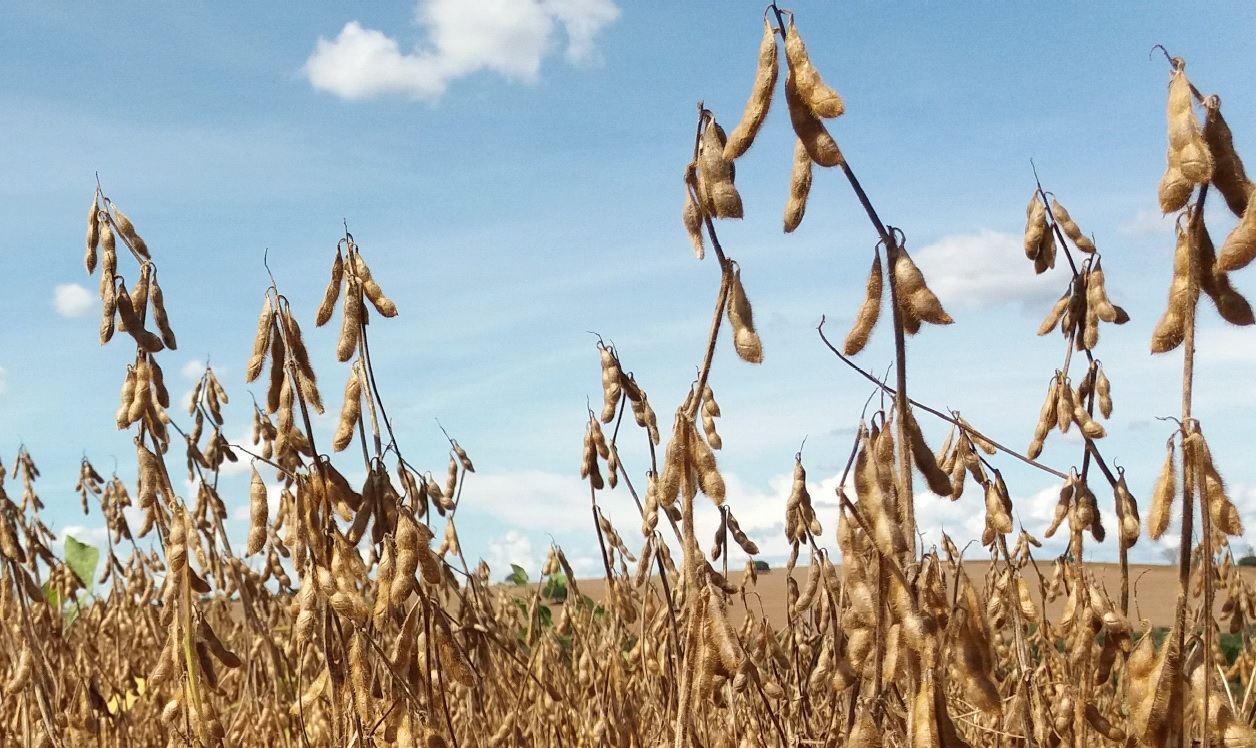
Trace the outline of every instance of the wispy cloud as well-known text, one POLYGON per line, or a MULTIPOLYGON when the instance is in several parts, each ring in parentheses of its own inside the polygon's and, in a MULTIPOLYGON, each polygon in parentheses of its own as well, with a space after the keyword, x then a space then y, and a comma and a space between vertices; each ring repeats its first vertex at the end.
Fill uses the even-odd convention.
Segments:
POLYGON ((84 287, 76 283, 59 284, 55 287, 52 302, 55 309, 60 316, 68 318, 73 318, 82 316, 92 309, 94 305, 94 299, 91 293, 84 287))
POLYGON ((946 236, 913 252, 913 257, 925 275, 930 287, 944 304, 977 308, 1016 302, 1027 304, 1052 300, 1058 296, 1060 283, 1050 277, 1050 273, 1035 275, 1030 264, 1025 258, 1020 237, 1001 232, 983 230, 977 233, 946 236))
POLYGON ((425 31, 425 42, 405 53, 398 41, 384 32, 365 27, 356 20, 348 22, 334 39, 319 38, 302 71, 314 87, 346 99, 364 99, 392 94, 425 101, 439 98, 453 81, 486 69, 513 81, 531 83, 538 80, 542 61, 557 48, 556 36, 560 26, 566 37, 565 58, 571 63, 583 63, 595 58, 595 39, 599 32, 619 16, 619 8, 610 0, 419 0, 415 14, 416 23, 425 31))
POLYGON ((1128 236, 1172 235, 1173 216, 1161 214, 1158 210, 1142 209, 1118 228, 1119 232, 1128 236))

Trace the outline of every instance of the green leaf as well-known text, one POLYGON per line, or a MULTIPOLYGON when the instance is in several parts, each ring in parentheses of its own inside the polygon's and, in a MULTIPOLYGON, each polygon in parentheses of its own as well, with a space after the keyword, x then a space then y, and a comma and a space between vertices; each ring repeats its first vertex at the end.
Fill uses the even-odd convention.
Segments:
POLYGON ((567 587, 567 580, 565 574, 556 574, 550 576, 542 591, 542 596, 549 600, 557 602, 564 601, 567 597, 568 592, 567 587))
POLYGON ((74 572, 85 588, 89 590, 93 587, 96 567, 99 560, 100 553, 98 548, 82 543, 68 534, 65 541, 65 551, 66 563, 74 572))
POLYGON ((45 582, 41 588, 45 598, 53 609, 60 610, 61 602, 59 593, 56 589, 52 588, 50 582, 45 582))
POLYGON ((525 569, 518 565, 511 563, 512 573, 506 577, 506 581, 511 584, 518 586, 526 585, 528 581, 528 575, 525 569))

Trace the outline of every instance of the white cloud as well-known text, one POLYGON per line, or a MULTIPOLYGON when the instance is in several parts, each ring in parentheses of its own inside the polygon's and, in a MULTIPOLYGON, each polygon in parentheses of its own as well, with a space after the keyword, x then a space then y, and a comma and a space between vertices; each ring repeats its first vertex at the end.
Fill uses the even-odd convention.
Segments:
POLYGON ((199 380, 204 373, 206 367, 204 361, 197 359, 191 359, 181 367, 180 372, 183 377, 194 382, 199 380))
POLYGON ((528 537, 515 530, 509 530, 503 535, 489 541, 486 560, 496 580, 510 573, 510 564, 516 564, 525 569, 531 580, 535 580, 540 569, 540 563, 533 550, 532 544, 528 537))
POLYGON ((346 99, 364 99, 384 95, 399 95, 415 99, 433 100, 440 97, 452 81, 486 69, 513 81, 536 82, 542 62, 556 47, 556 33, 561 25, 566 37, 565 58, 575 64, 593 59, 595 35, 619 16, 619 8, 610 0, 419 0, 414 19, 427 35, 424 43, 405 53, 397 41, 380 30, 366 28, 356 21, 349 21, 332 41, 321 37, 302 70, 312 86, 346 99))
POLYGON ((946 236, 911 253, 913 258, 924 274, 929 285, 945 306, 985 307, 1013 302, 1028 304, 1054 300, 1063 291, 1063 281, 1054 277, 1050 271, 1041 275, 1035 275, 1031 263, 1024 256, 1021 237, 1001 232, 983 230, 978 233, 946 236))
POLYGON ((59 315, 68 318, 81 317, 94 307, 94 298, 86 288, 76 283, 58 284, 54 290, 53 305, 59 315))
POLYGON ((1158 210, 1143 209, 1138 211, 1135 215, 1119 227, 1119 233, 1130 236, 1141 236, 1162 235, 1171 237, 1174 223, 1174 216, 1161 214, 1158 210))

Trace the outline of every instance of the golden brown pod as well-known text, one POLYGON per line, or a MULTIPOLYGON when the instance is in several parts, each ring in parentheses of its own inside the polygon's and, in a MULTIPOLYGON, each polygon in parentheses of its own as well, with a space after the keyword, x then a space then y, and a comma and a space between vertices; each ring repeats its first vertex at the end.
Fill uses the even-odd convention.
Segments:
POLYGON ((741 119, 730 135, 723 151, 724 158, 731 161, 741 156, 752 144, 770 108, 772 94, 778 75, 777 49, 775 33, 771 25, 764 19, 764 29, 758 56, 758 64, 754 84, 741 119))
POLYGON ((753 311, 740 279, 740 267, 731 270, 729 297, 727 304, 727 316, 734 333, 734 346, 739 356, 745 361, 751 363, 762 363, 763 355, 761 340, 754 326, 753 311))
POLYGON ((344 390, 344 399, 338 425, 332 441, 333 451, 343 451, 351 442, 360 417, 361 409, 361 379, 356 362, 351 368, 344 390))
POLYGON ((841 164, 843 160, 842 154, 836 143, 821 121, 811 110, 798 92, 792 70, 786 77, 785 92, 792 126, 797 136, 814 162, 825 167, 832 167, 841 164))
POLYGON ((905 317, 937 325, 948 325, 954 322, 953 318, 945 311, 937 297, 928 287, 923 275, 912 260, 904 247, 897 247, 893 281, 895 283, 898 300, 905 317))
POLYGON ((812 182, 812 159, 802 141, 796 138, 794 147, 793 162, 790 181, 790 193, 784 211, 784 233, 791 233, 798 227, 803 219, 812 182))
POLYGON ((1198 296, 1198 288, 1190 276, 1191 254, 1191 244, 1188 233, 1179 226, 1177 230, 1177 243, 1174 256, 1173 275, 1170 287, 1167 307, 1153 332, 1151 347, 1152 353, 1162 353, 1172 350, 1182 343, 1185 333, 1185 320, 1189 310, 1194 307, 1198 296))
POLYGON ((724 157, 723 152, 726 140, 722 127, 711 117, 704 128, 699 145, 697 164, 697 193, 706 214, 715 218, 734 219, 743 217, 743 207, 741 198, 734 184, 734 171, 732 162, 724 157))
POLYGON ((1067 210, 1053 196, 1051 205, 1052 214, 1063 231, 1080 251, 1090 254, 1095 252, 1096 248, 1092 240, 1083 234, 1067 210))
POLYGON ((1095 384, 1095 391, 1097 396, 1101 414, 1106 419, 1110 418, 1113 406, 1111 396, 1111 385, 1105 373, 1101 369, 1096 373, 1095 384))
POLYGON ((1182 209, 1187 203, 1195 185, 1184 176, 1179 167, 1174 163, 1172 155, 1169 156, 1169 164, 1158 186, 1158 200, 1163 214, 1167 214, 1182 209))
POLYGON ((164 298, 164 293, 155 276, 151 280, 150 300, 153 310, 153 320, 158 329, 163 343, 169 350, 177 350, 177 341, 169 321, 164 298))
POLYGON ((151 259, 150 254, 145 242, 136 231, 130 219, 118 208, 116 204, 110 203, 114 218, 114 223, 117 227, 119 232, 138 255, 145 260, 151 259))
POLYGON ((811 61, 804 42, 791 17, 785 36, 786 55, 790 73, 795 79, 799 97, 815 118, 835 118, 844 113, 844 103, 839 94, 825 83, 820 74, 811 61))
POLYGON ((1248 206, 1238 224, 1226 238, 1217 257, 1216 269, 1220 271, 1233 271, 1247 266, 1256 256, 1256 190, 1251 190, 1248 206))
POLYGON ((1243 526, 1238 510, 1228 497, 1224 482, 1216 468, 1202 432, 1196 431, 1187 436, 1184 442, 1183 452, 1184 456, 1189 455, 1189 460, 1192 468, 1197 468, 1203 479, 1202 485, 1197 487, 1210 515, 1214 529, 1224 534, 1234 536, 1243 536, 1243 526))
POLYGON ((943 498, 949 498, 953 492, 949 474, 941 469, 933 453, 929 448, 918 423, 909 409, 906 423, 912 458, 918 470, 925 479, 931 492, 943 498))
POLYGON ((1203 184, 1211 180, 1214 169, 1214 160, 1200 130, 1199 124, 1193 111, 1191 85, 1184 72, 1184 64, 1177 64, 1171 75, 1167 104, 1168 136, 1171 163, 1175 163, 1185 179, 1196 184, 1203 184))
POLYGON ((87 217, 87 221, 85 241, 85 253, 84 262, 88 274, 93 275, 97 262, 97 249, 100 239, 100 226, 98 218, 98 193, 94 193, 87 217))
POLYGON ((1206 226, 1201 221, 1198 227, 1198 253, 1196 271, 1199 278, 1200 287, 1211 299, 1220 316, 1229 323, 1239 326, 1246 326, 1256 323, 1256 317, 1248 300, 1233 287, 1226 272, 1217 269, 1215 248, 1206 226))
POLYGON ((255 465, 251 469, 250 494, 250 518, 251 522, 246 543, 245 556, 252 556, 262 549, 266 536, 266 525, 268 514, 266 487, 255 465))
MULTIPOLYGON (((246 383, 255 381, 263 369, 272 334, 274 334, 274 312, 269 294, 264 296, 263 306, 258 318, 257 327, 251 356, 246 366, 246 383)), ((282 367, 282 361, 278 361, 273 364, 282 367)))
POLYGON ((880 253, 876 251, 866 286, 865 298, 855 318, 853 325, 844 342, 844 353, 850 357, 857 354, 865 347, 878 320, 883 290, 883 274, 880 253))
POLYGON ((704 239, 702 233, 702 226, 703 220, 699 206, 693 195, 693 190, 697 188, 692 186, 687 178, 685 189, 685 198, 682 213, 682 220, 691 243, 696 259, 701 260, 705 257, 704 239))
POLYGON ((398 310, 394 302, 384 294, 378 283, 373 278, 371 272, 360 252, 350 251, 350 258, 353 265, 353 271, 366 297, 383 317, 390 318, 397 316, 398 310))
POLYGON ((1206 113, 1203 137, 1215 162, 1212 183, 1221 193, 1234 216, 1242 216, 1246 210, 1254 186, 1247 176, 1243 164, 1234 147, 1232 133, 1220 110, 1220 97, 1213 95, 1206 99, 1204 105, 1206 113))
POLYGON ((1175 460, 1175 443, 1171 438, 1167 444, 1166 457, 1153 489, 1152 499, 1147 521, 1148 536, 1153 540, 1160 538, 1168 528, 1172 503, 1175 497, 1177 484, 1175 460))
POLYGON ((337 346, 337 359, 343 363, 353 357, 357 347, 365 311, 362 298, 362 287, 351 279, 346 290, 342 312, 342 330, 337 346))
POLYGON ((1068 307, 1073 295, 1071 285, 1070 290, 1060 297, 1048 313, 1038 328, 1037 333, 1040 337, 1049 334, 1056 326, 1060 321, 1068 307))
POLYGON ((1031 260, 1037 259, 1042 247, 1044 234, 1049 232, 1046 215, 1046 209, 1036 189, 1032 195, 1026 209, 1026 224, 1023 244, 1026 257, 1031 260))
POLYGON ((321 327, 329 321, 334 311, 334 307, 339 296, 343 278, 344 263, 342 252, 338 248, 331 270, 331 276, 322 300, 316 312, 316 326, 321 327))
POLYGON ((117 294, 117 309, 122 328, 133 338, 140 350, 151 353, 160 351, 165 347, 160 338, 144 328, 143 324, 135 310, 125 287, 120 285, 117 294))

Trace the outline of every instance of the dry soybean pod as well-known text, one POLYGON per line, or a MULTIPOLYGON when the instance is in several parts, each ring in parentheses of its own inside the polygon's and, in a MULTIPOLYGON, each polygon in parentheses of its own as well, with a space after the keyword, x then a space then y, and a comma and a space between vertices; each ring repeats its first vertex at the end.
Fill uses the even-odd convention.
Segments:
POLYGON ((1232 132, 1221 113, 1219 96, 1211 95, 1205 100, 1204 105, 1206 112, 1203 136, 1215 161, 1212 183, 1224 197, 1228 206, 1235 216, 1242 216, 1246 210, 1250 196, 1254 188, 1247 176, 1242 161, 1234 148, 1232 132))
POLYGON ((697 162, 697 181, 699 197, 707 214, 715 218, 742 218, 744 212, 741 198, 734 185, 734 174, 732 163, 723 154, 726 139, 721 127, 710 114, 706 113, 707 122, 700 140, 697 162))
POLYGON ((786 56, 790 71, 796 80, 797 89, 801 100, 816 118, 836 118, 845 112, 844 103, 839 94, 824 82, 820 74, 811 61, 804 42, 797 30, 794 20, 791 16, 785 35, 786 56))
POLYGON ((731 271, 729 298, 727 305, 727 317, 734 331, 734 346, 739 356, 745 361, 751 363, 762 363, 763 355, 761 340, 754 326, 752 308, 740 279, 740 267, 735 265, 731 271))
POLYGON ((758 63, 755 81, 741 119, 730 135, 723 151, 724 158, 731 161, 741 156, 752 144, 770 108, 772 94, 778 75, 778 67, 776 37, 773 28, 765 18, 763 34, 758 56, 758 63))
POLYGON ((792 126, 797 136, 814 162, 825 167, 832 167, 841 164, 843 159, 840 149, 819 118, 814 114, 803 100, 797 90, 792 70, 786 77, 785 93, 792 126))
POLYGON ((321 327, 329 321, 334 311, 335 304, 338 299, 343 279, 344 262, 342 254, 338 246, 336 256, 331 269, 331 276, 322 300, 316 314, 316 326, 321 327))
POLYGON ((812 159, 801 139, 795 138, 793 161, 790 180, 790 191, 784 212, 784 233, 791 233, 798 227, 803 219, 812 182, 812 159))
POLYGON ((878 320, 884 284, 880 250, 874 250, 874 258, 866 285, 865 298, 857 314, 854 322, 844 342, 844 353, 849 356, 856 355, 865 347, 878 320))

